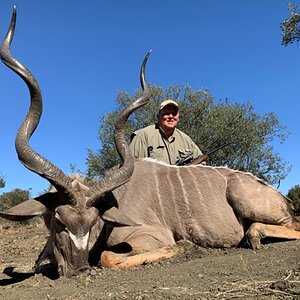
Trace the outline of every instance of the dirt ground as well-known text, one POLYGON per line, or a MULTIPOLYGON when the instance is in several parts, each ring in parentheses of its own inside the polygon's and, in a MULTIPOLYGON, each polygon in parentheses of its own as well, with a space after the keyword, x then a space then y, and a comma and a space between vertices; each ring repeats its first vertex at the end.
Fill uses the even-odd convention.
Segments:
POLYGON ((205 249, 194 246, 187 252, 177 257, 127 270, 111 270, 98 268, 93 270, 91 276, 83 275, 72 278, 57 278, 55 271, 50 266, 46 268, 44 274, 34 274, 31 270, 37 256, 45 243, 48 233, 41 223, 36 224, 19 227, 15 227, 5 224, 0 225, 0 299, 126 299, 248 299, 300 299, 300 241, 295 241, 268 243, 259 251, 254 251, 246 248, 230 249, 205 249))

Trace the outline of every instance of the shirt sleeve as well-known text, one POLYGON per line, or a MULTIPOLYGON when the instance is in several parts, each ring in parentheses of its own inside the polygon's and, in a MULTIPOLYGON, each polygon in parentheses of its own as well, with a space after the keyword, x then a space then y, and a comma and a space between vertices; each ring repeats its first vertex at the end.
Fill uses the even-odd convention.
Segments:
POLYGON ((130 144, 129 143, 129 148, 134 158, 145 158, 148 156, 147 153, 147 147, 146 142, 145 140, 141 134, 134 134, 130 144))
POLYGON ((193 157, 194 159, 201 155, 203 155, 203 154, 199 147, 192 141, 192 146, 194 150, 193 151, 193 157))
POLYGON ((194 159, 201 155, 203 155, 202 151, 200 149, 190 137, 190 142, 191 148, 193 152, 192 156, 193 156, 194 159))

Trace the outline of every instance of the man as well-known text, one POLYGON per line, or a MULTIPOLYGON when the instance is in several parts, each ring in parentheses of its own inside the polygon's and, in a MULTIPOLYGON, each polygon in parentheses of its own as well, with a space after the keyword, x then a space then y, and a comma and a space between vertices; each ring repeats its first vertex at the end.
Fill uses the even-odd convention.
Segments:
POLYGON ((147 127, 134 132, 131 138, 131 142, 129 146, 132 153, 135 158, 142 158, 149 157, 173 165, 177 164, 184 159, 191 157, 193 160, 203 153, 202 152, 189 136, 176 128, 179 121, 179 111, 178 104, 172 100, 169 99, 162 102, 157 115, 157 123, 151 125, 147 127))

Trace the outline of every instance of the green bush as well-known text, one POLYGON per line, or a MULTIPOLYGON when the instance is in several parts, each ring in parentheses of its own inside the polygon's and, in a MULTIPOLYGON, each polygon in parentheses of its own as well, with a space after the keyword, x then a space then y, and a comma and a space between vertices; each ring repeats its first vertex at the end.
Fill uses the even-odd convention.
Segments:
POLYGON ((287 197, 291 199, 293 202, 294 206, 296 210, 300 210, 300 185, 295 185, 295 186, 291 188, 288 192, 287 197))

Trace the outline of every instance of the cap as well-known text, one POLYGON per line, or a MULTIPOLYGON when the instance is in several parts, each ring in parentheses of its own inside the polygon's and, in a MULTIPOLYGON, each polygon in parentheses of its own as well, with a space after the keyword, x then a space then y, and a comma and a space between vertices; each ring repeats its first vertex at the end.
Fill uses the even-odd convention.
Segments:
POLYGON ((170 99, 164 101, 160 104, 159 111, 163 109, 165 106, 170 105, 175 106, 178 110, 178 104, 174 101, 170 99))

